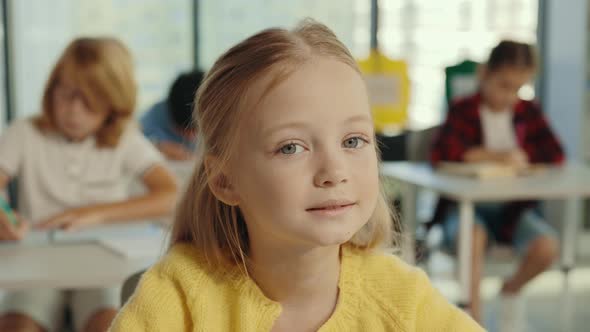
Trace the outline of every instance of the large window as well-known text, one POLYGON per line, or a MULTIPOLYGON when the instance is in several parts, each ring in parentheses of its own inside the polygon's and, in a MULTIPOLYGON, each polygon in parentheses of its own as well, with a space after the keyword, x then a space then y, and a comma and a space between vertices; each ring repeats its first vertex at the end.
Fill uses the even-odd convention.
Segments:
POLYGON ((107 35, 119 38, 130 48, 134 58, 139 89, 138 112, 143 111, 152 104, 166 95, 171 82, 179 72, 191 69, 194 63, 193 46, 193 0, 56 0, 50 1, 38 0, 9 1, 11 18, 14 33, 12 54, 14 66, 15 110, 17 116, 25 116, 39 111, 41 96, 49 72, 66 45, 75 37, 107 35))
MULTIPOLYGON (((173 78, 181 71, 191 69, 194 63, 193 46, 193 0, 53 0, 8 0, 13 33, 12 44, 14 107, 18 117, 38 112, 41 94, 49 71, 62 50, 72 38, 82 35, 113 35, 123 40, 133 52, 139 85, 139 112, 143 111, 151 104, 164 97, 173 78)), ((441 121, 444 114, 444 67, 455 64, 467 58, 483 62, 491 47, 502 38, 511 38, 534 43, 536 38, 538 0, 455 0, 441 1, 419 0, 380 0, 379 36, 380 48, 389 57, 408 61, 411 84, 410 121, 419 124, 433 124, 441 121)), ((309 0, 287 1, 261 0, 198 0, 198 66, 207 70, 220 54, 242 39, 262 29, 277 26, 291 28, 304 17, 315 18, 331 27, 357 58, 365 58, 369 52, 370 28, 370 0, 309 0)))
POLYGON ((369 50, 370 0, 304 0, 292 1, 258 0, 201 0, 199 6, 199 64, 204 68, 209 68, 220 54, 239 41, 265 28, 274 27, 292 28, 300 20, 306 17, 311 17, 329 26, 350 49, 355 56, 359 57, 367 55, 369 50))
POLYGON ((393 58, 406 60, 409 65, 409 72, 412 85, 410 107, 409 112, 411 121, 418 124, 434 124, 440 122, 444 113, 444 68, 468 58, 477 61, 484 61, 493 46, 503 38, 509 38, 532 43, 536 43, 538 0, 448 0, 442 1, 420 0, 380 0, 380 19, 379 42, 384 53, 393 58))

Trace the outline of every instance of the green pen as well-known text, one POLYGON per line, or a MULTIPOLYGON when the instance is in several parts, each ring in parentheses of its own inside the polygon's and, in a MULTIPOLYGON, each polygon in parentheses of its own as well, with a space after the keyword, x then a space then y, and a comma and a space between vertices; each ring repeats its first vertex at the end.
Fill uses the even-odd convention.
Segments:
POLYGON ((8 203, 3 199, 1 195, 0 196, 0 208, 7 216, 9 220, 12 224, 13 226, 17 226, 18 222, 16 216, 14 212, 8 203))

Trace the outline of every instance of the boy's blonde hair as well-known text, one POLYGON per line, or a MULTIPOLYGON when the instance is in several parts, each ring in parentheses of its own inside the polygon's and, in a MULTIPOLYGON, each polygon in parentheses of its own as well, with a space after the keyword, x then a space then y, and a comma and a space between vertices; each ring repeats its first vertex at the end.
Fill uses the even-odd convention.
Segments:
MULTIPOLYGON (((230 49, 216 61, 198 90, 193 114, 198 132, 197 162, 192 178, 178 208, 172 232, 172 245, 179 243, 190 243, 203 253, 210 265, 229 264, 245 265, 249 247, 247 228, 238 208, 227 205, 217 199, 209 187, 207 179, 216 178, 214 172, 219 172, 228 161, 239 136, 239 125, 246 111, 245 100, 252 85, 263 77, 270 78, 265 89, 266 93, 301 65, 317 56, 329 57, 346 64, 358 72, 357 64, 347 49, 327 27, 310 20, 305 20, 292 31, 281 29, 268 29, 248 38, 230 49), (204 162, 206 157, 212 155, 221 161, 217 170, 206 169, 204 162)), ((392 214, 381 188, 375 211, 368 222, 348 243, 352 246, 363 250, 393 245, 392 214)), ((253 105, 261 100, 249 100, 247 105, 253 105)))
POLYGON ((133 71, 133 64, 131 54, 121 41, 113 38, 78 38, 71 42, 60 57, 53 69, 46 84, 42 102, 42 113, 35 120, 36 127, 45 132, 57 130, 54 115, 54 90, 64 78, 74 83, 76 87, 87 101, 90 108, 100 112, 107 112, 107 116, 103 127, 96 133, 97 145, 101 147, 113 147, 117 145, 127 123, 131 117, 136 105, 137 88, 133 71))

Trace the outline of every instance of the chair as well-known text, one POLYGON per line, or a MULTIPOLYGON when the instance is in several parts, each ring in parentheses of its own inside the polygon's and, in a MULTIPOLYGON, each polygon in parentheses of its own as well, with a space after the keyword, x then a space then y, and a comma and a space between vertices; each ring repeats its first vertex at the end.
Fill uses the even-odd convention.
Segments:
MULTIPOLYGON (((431 249, 427 242, 427 233, 425 229, 424 224, 431 220, 434 209, 438 196, 430 191, 418 190, 414 193, 416 206, 416 225, 412 225, 415 229, 415 261, 419 263, 423 262, 428 259, 431 249)), ((408 161, 417 162, 429 162, 431 145, 436 135, 438 134, 440 126, 439 125, 417 130, 411 130, 407 132, 406 147, 408 161)))
POLYGON ((125 304, 134 292, 143 274, 146 270, 142 270, 132 275, 126 279, 122 287, 120 300, 121 298, 121 306, 125 305, 125 304))
POLYGON ((389 136, 378 134, 377 133, 376 137, 381 154, 381 160, 385 162, 390 161, 400 161, 407 160, 407 133, 400 133, 397 135, 389 136))
POLYGON ((477 69, 479 65, 478 63, 471 60, 465 60, 457 64, 445 68, 445 92, 447 104, 448 106, 454 99, 470 95, 476 92, 478 87, 477 69))
POLYGON ((440 127, 439 125, 419 130, 412 130, 408 132, 408 137, 406 143, 406 148, 408 155, 408 161, 419 161, 424 162, 429 160, 430 151, 431 145, 435 137, 438 133, 440 127))

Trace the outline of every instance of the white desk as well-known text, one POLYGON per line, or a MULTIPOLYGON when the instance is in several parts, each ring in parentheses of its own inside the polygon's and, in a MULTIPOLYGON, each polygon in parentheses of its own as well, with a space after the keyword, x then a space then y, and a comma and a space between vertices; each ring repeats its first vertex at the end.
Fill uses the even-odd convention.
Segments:
POLYGON ((151 247, 145 250, 151 254, 139 257, 127 257, 102 244, 98 241, 86 240, 79 241, 71 240, 56 243, 35 241, 27 241, 23 243, 7 244, 0 244, 0 290, 9 290, 39 288, 50 288, 73 289, 116 286, 122 284, 130 275, 151 265, 158 259, 160 255, 154 255, 154 246, 161 248, 160 252, 164 253, 165 245, 165 236, 152 236, 149 241, 142 241, 143 245, 151 247))
MULTIPOLYGON (((586 197, 590 197, 590 168, 578 163, 569 163, 561 168, 550 169, 545 172, 524 177, 487 180, 479 180, 436 173, 427 163, 401 162, 387 162, 382 164, 381 173, 385 176, 393 178, 406 185, 403 192, 404 221, 409 230, 413 231, 416 226, 416 191, 418 187, 434 191, 447 198, 455 200, 459 203, 460 219, 459 256, 459 279, 461 290, 461 305, 468 305, 470 298, 469 294, 472 235, 472 230, 474 219, 474 204, 478 202, 494 201, 535 200, 558 200, 573 201, 586 197)), ((578 226, 576 217, 570 214, 571 209, 566 209, 561 243, 562 247, 562 265, 566 271, 573 266, 575 253, 575 237, 578 226)), ((413 250, 413 243, 410 243, 405 250, 413 250)))

